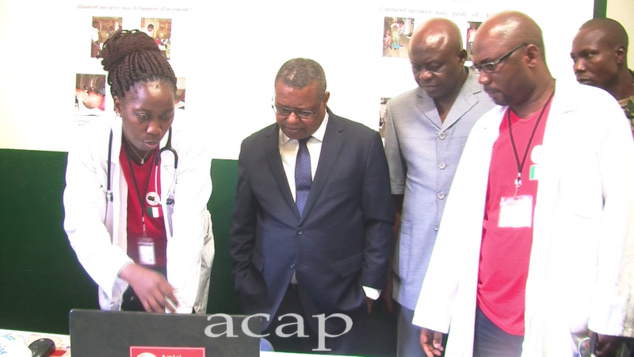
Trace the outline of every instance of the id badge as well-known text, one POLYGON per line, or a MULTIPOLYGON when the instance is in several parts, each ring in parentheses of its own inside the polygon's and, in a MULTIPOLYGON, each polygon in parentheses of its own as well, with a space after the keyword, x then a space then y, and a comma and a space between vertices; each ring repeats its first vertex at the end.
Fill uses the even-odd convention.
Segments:
POLYGON ((143 265, 155 265, 155 249, 153 240, 149 238, 140 238, 138 241, 139 263, 143 265))
POLYGON ((500 211, 498 227, 511 228, 532 227, 532 220, 533 198, 531 195, 521 195, 514 197, 502 197, 500 203, 500 211))

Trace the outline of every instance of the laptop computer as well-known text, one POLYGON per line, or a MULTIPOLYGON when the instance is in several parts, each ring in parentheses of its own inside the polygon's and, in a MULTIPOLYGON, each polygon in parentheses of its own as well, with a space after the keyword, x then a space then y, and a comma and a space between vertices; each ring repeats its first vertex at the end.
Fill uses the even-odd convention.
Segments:
POLYGON ((69 325, 71 352, 73 357, 98 357, 102 356, 133 357, 161 357, 165 356, 184 357, 214 357, 235 356, 244 357, 259 356, 260 338, 254 335, 260 335, 261 327, 259 319, 241 315, 214 314, 208 315, 184 314, 164 314, 137 312, 72 309, 69 314, 69 325))

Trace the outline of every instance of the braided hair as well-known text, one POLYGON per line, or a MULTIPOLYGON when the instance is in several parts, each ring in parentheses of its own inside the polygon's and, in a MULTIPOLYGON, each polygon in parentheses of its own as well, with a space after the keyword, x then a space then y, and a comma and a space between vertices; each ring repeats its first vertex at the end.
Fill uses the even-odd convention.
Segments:
POLYGON ((170 84, 176 93, 176 77, 167 59, 161 52, 154 40, 144 32, 133 30, 125 30, 119 29, 104 43, 101 55, 103 59, 102 63, 104 70, 108 72, 107 80, 113 97, 123 98, 128 90, 137 82, 164 81, 170 84))

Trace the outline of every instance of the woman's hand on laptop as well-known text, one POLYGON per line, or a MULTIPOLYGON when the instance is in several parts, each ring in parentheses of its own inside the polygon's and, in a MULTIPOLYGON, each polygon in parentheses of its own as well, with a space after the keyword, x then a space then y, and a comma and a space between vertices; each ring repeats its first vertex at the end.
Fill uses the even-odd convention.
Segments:
POLYGON ((164 276, 152 270, 148 269, 136 264, 129 264, 122 269, 119 276, 128 282, 140 300, 145 310, 149 312, 176 312, 176 308, 179 304, 174 294, 174 288, 169 284, 164 276))

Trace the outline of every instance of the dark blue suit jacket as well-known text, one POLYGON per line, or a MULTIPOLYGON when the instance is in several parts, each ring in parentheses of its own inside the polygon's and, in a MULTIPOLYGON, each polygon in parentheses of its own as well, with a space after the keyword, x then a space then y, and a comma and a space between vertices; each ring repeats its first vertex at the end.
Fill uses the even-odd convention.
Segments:
POLYGON ((237 199, 232 221, 230 251, 233 261, 233 275, 236 289, 245 313, 268 313, 273 319, 295 270, 299 286, 300 298, 306 314, 305 319, 314 320, 311 315, 353 312, 365 307, 366 298, 361 286, 383 289, 386 283, 389 262, 392 251, 393 226, 395 215, 390 189, 388 166, 380 137, 377 132, 357 123, 336 116, 330 112, 317 168, 303 215, 300 217, 287 182, 278 147, 279 128, 275 123, 243 140, 239 159, 237 199))

